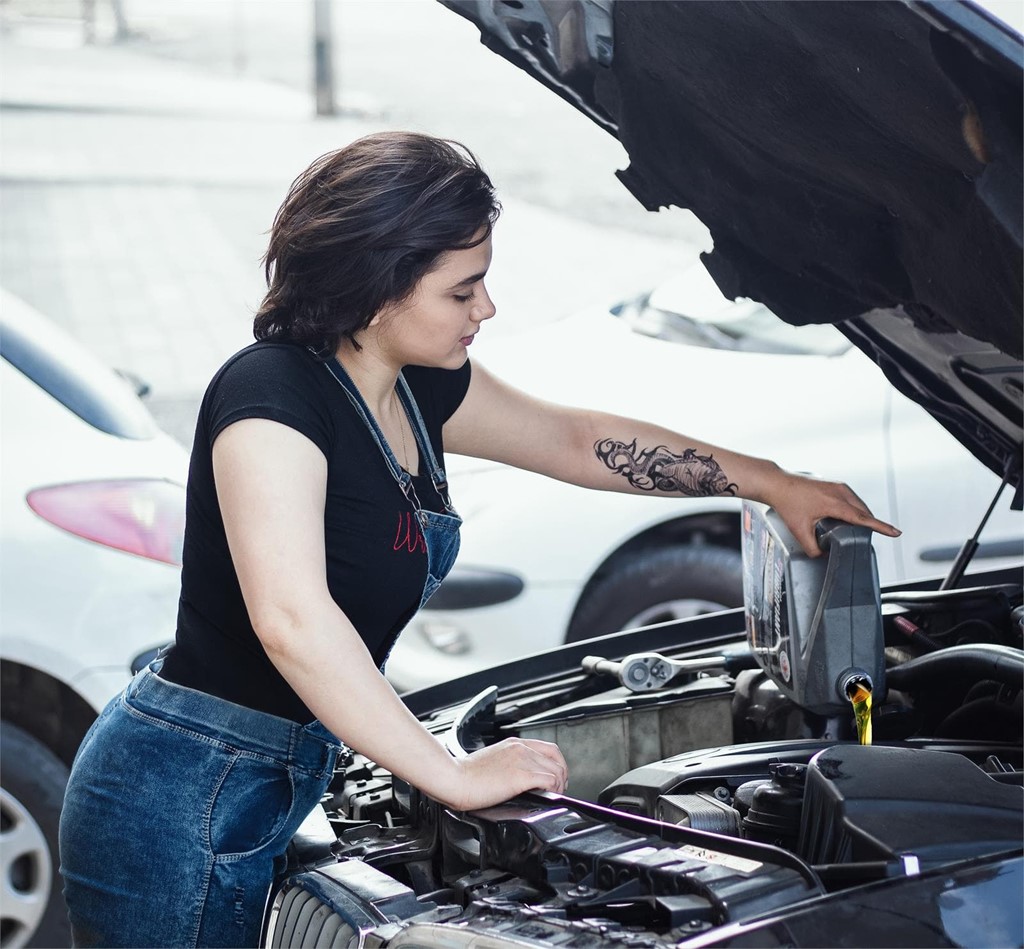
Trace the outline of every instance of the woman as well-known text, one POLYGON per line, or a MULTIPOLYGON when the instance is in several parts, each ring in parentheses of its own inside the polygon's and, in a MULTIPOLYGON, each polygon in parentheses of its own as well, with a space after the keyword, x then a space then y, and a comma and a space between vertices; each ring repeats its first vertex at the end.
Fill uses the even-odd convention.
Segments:
POLYGON ((175 645, 108 706, 81 746, 68 789, 61 825, 62 875, 76 945, 254 945, 269 889, 291 835, 327 788, 340 740, 447 805, 463 810, 493 804, 530 789, 564 790, 566 763, 554 744, 514 738, 454 760, 405 708, 380 672, 398 633, 446 575, 457 553, 459 523, 440 466, 443 449, 512 464, 580 485, 612 491, 651 491, 673 497, 727 493, 771 502, 807 550, 815 553, 813 525, 821 516, 835 517, 893 535, 846 486, 787 474, 775 465, 637 421, 543 403, 509 387, 466 358, 473 338, 495 311, 484 285, 499 206, 488 178, 464 147, 419 134, 372 135, 320 159, 295 181, 274 222, 266 262, 269 290, 255 320, 256 343, 231 358, 212 380, 200 410, 190 471, 179 619, 175 645))

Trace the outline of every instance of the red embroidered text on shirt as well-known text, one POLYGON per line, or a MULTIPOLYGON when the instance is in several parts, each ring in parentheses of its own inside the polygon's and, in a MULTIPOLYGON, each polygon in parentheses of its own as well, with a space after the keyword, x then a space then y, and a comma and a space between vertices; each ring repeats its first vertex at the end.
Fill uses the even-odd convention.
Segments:
POLYGON ((394 551, 405 550, 411 553, 419 552, 426 554, 425 542, 417 521, 411 512, 399 513, 395 540, 393 547, 394 551))

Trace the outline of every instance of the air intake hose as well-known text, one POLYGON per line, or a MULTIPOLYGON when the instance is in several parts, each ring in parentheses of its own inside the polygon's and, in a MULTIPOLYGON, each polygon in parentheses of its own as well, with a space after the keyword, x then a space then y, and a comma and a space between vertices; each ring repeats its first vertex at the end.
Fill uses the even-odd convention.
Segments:
POLYGON ((886 683, 888 687, 901 690, 918 686, 925 682, 946 680, 971 681, 993 680, 1019 689, 1024 687, 1024 651, 1010 647, 991 644, 972 644, 953 646, 918 657, 886 671, 886 683))

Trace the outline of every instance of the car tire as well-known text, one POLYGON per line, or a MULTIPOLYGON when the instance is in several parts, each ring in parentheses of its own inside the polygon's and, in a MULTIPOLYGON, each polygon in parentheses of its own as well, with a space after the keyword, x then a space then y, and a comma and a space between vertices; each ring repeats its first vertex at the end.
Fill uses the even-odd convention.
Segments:
POLYGON ((2 862, 0 935, 3 947, 66 947, 72 944, 59 874, 58 831, 60 812, 69 775, 68 767, 42 744, 23 730, 7 722, 1 722, 0 730, 0 858, 2 862))
POLYGON ((708 545, 690 545, 647 550, 627 559, 586 593, 573 615, 566 637, 566 642, 574 642, 621 630, 733 608, 743 604, 742 557, 736 550, 708 545))

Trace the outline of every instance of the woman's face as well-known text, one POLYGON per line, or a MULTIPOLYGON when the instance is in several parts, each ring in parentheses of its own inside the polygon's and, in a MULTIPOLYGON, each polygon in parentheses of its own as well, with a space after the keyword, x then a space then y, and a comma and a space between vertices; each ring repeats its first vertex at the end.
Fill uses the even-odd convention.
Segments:
POLYGON ((485 288, 484 279, 490 264, 492 251, 490 234, 476 246, 449 252, 442 257, 435 269, 425 275, 405 301, 385 308, 374 320, 379 324, 378 340, 390 360, 397 365, 418 365, 452 369, 461 367, 467 358, 467 349, 483 322, 495 315, 495 308, 485 288))

